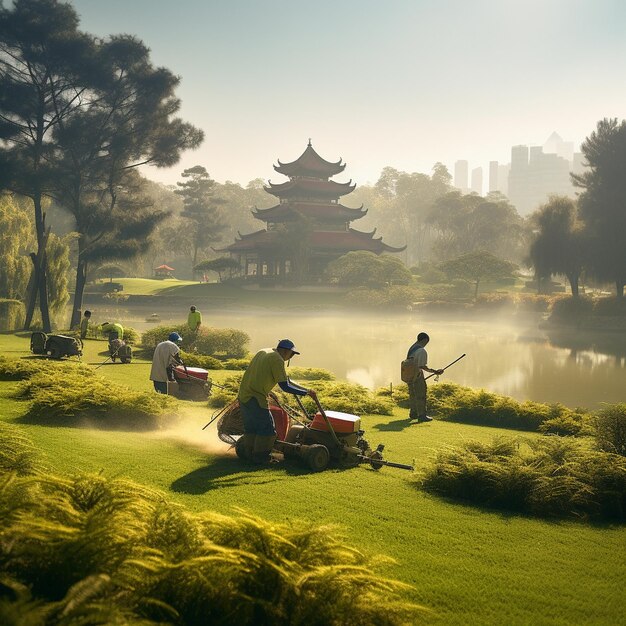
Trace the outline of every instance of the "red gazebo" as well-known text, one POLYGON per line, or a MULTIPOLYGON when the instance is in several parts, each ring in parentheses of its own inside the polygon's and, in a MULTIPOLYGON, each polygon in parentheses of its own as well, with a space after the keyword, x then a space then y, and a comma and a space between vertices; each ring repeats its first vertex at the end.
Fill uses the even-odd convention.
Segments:
POLYGON ((165 264, 164 264, 154 268, 154 274, 156 278, 173 278, 173 273, 175 269, 165 264))

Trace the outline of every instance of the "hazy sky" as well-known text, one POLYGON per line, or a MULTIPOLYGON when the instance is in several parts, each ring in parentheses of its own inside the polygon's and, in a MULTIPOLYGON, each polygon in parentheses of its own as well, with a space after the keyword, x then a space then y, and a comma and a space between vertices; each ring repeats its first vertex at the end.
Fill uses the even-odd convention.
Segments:
POLYGON ((487 166, 489 159, 508 163, 512 144, 542 145, 553 130, 578 145, 602 117, 626 117, 626 93, 626 2, 620 0, 87 0, 71 0, 81 17, 82 29, 100 35, 132 33, 149 45, 154 63, 165 66, 183 78, 178 93, 183 102, 181 116, 206 131, 205 143, 196 151, 185 153, 179 165, 169 170, 148 169, 146 176, 174 184, 183 168, 201 163, 217 181, 231 180, 244 184, 254 178, 284 180, 271 167, 279 157, 283 162, 298 158, 311 136, 315 149, 327 160, 342 158, 349 166, 337 180, 351 179, 358 184, 375 183, 383 166, 429 173, 436 160, 445 163, 452 173, 455 160, 468 159, 470 167, 487 166))

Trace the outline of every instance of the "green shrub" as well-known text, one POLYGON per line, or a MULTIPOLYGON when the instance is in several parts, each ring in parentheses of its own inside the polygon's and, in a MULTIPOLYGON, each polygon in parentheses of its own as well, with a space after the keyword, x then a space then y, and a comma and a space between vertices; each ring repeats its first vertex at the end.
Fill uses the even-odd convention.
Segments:
POLYGON ((224 364, 216 358, 195 353, 185 352, 181 350, 180 355, 186 366, 193 367, 197 367, 209 370, 220 370, 225 368, 224 364))
POLYGON ((20 383, 14 397, 30 401, 30 406, 24 417, 27 421, 34 421, 52 424, 76 424, 88 419, 95 426, 136 429, 146 429, 159 428, 172 421, 175 415, 176 400, 168 396, 151 392, 139 392, 115 383, 95 374, 93 370, 79 364, 60 364, 47 362, 45 368, 41 367, 34 370, 20 383))
POLYGON ((626 402, 613 405, 608 405, 597 413, 594 418, 595 435, 598 448, 603 451, 618 454, 622 456, 626 456, 626 402))
POLYGON ((23 327, 25 319, 25 307, 24 303, 18 300, 0 298, 0 331, 12 331, 20 329, 23 327))
POLYGON ((38 361, 23 359, 8 358, 0 355, 0 380, 9 381, 23 380, 28 378, 34 374, 45 369, 44 363, 38 361))
POLYGON ((554 321, 563 321, 579 323, 593 314, 593 301, 589 298, 585 297, 573 298, 568 298, 555 299, 551 308, 551 319, 554 321))
MULTIPOLYGON (((356 384, 324 380, 318 380, 311 387, 317 391, 320 402, 325 409, 345 412, 358 415, 369 414, 391 415, 393 411, 393 404, 390 399, 374 394, 364 387, 356 384)), ((225 379, 221 384, 225 389, 214 390, 209 400, 209 407, 224 407, 236 398, 243 374, 237 374, 225 379)), ((281 401, 287 404, 294 404, 293 395, 282 392, 277 385, 274 391, 281 401)), ((318 411, 311 397, 301 397, 304 405, 308 412, 318 411)))
POLYGON ((371 308, 390 307, 405 307, 418 299, 419 293, 414 287, 394 285, 389 287, 377 289, 360 288, 352 290, 346 294, 346 300, 354 306, 371 308))
POLYGON ((246 345, 249 341, 249 336, 243 331, 228 328, 224 329, 201 327, 197 333, 193 333, 186 324, 175 326, 159 326, 145 332, 142 336, 142 347, 151 355, 157 344, 167 340, 170 333, 177 332, 182 336, 183 340, 181 344, 182 349, 189 353, 194 352, 207 356, 214 356, 224 359, 245 357, 247 352, 246 345))
POLYGON ((251 360, 248 356, 244 358, 232 359, 227 359, 223 361, 223 368, 229 370, 246 370, 251 360))
POLYGON ((611 316, 622 317, 626 316, 626 299, 622 298, 610 297, 612 298, 600 298, 595 301, 593 311, 595 315, 602 316, 611 316))
MULTIPOLYGON (((3 593, 0 602, 0 614, 9 624, 184 624, 190 626, 217 623, 249 625, 262 624, 376 624, 393 626, 416 621, 419 608, 401 599, 409 586, 383 577, 374 569, 379 561, 368 557, 347 543, 335 528, 302 522, 290 524, 269 523, 240 511, 234 518, 207 512, 193 514, 166 499, 165 495, 129 481, 88 474, 64 477, 33 472, 23 477, 13 475, 14 470, 0 465, 0 514, 2 521, 2 541, 0 545, 0 567, 3 593)), ((14 433, 0 427, 0 450, 6 450, 17 441, 14 433)))
POLYGON ((519 402, 509 397, 482 390, 477 390, 450 383, 440 383, 429 388, 428 398, 430 411, 440 419, 471 424, 509 428, 523 430, 575 435, 585 428, 589 416, 580 410, 572 410, 560 404, 547 404, 528 401, 519 402))
POLYGON ((434 464, 426 472, 423 483, 424 489, 438 494, 496 508, 502 508, 542 516, 563 516, 626 520, 626 459, 617 455, 590 451, 583 444, 569 438, 548 437, 529 443, 530 452, 524 452, 517 441, 499 439, 490 444, 472 442, 440 452, 434 464))
POLYGON ((22 429, 4 422, 0 420, 0 474, 10 472, 14 472, 19 476, 32 474, 39 466, 39 453, 31 441, 22 433, 22 429))
POLYGON ((447 283, 447 278, 446 273, 431 264, 420 272, 419 273, 419 281, 425 283, 430 284, 447 283))
POLYGON ((299 367, 289 367, 287 371, 290 378, 296 381, 301 380, 334 380, 335 376, 331 371, 321 368, 311 368, 299 367))

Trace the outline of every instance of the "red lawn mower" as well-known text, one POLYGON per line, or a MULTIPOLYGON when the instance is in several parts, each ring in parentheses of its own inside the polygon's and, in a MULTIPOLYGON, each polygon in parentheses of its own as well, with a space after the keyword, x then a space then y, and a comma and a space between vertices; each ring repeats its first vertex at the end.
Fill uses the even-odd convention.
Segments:
MULTIPOLYGON (((275 395, 269 394, 269 408, 273 416, 277 435, 273 450, 287 459, 297 459, 307 464, 312 471, 322 471, 332 464, 348 467, 366 463, 377 470, 384 466, 413 470, 413 466, 391 462, 383 459, 384 444, 380 444, 373 450, 363 435, 359 416, 336 411, 325 411, 315 397, 317 411, 311 416, 306 410, 298 396, 299 413, 279 402, 275 395)), ((244 435, 243 423, 238 401, 236 400, 216 414, 203 429, 217 419, 218 438, 234 447, 238 456, 244 460, 248 460, 240 438, 244 435)))

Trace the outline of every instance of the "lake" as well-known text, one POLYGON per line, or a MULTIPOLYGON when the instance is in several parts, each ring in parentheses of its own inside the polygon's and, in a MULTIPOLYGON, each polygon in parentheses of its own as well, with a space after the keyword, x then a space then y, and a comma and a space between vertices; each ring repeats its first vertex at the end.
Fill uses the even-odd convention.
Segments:
MULTIPOLYGON (((602 333, 591 336, 571 333, 549 334, 538 328, 537 317, 508 317, 495 314, 490 317, 465 319, 410 313, 389 315, 299 311, 211 311, 209 306, 200 307, 205 325, 239 328, 251 336, 250 351, 273 346, 282 338, 291 338, 301 354, 292 360, 293 366, 320 367, 333 371, 337 376, 373 388, 400 383, 400 362, 419 331, 425 331, 432 337, 427 349, 431 368, 443 367, 465 352, 466 357, 446 371, 441 380, 486 389, 522 400, 545 402, 560 402, 571 407, 599 408, 602 403, 626 402, 626 340, 623 333, 602 333)), ((152 311, 119 312, 120 321, 143 331, 153 326, 144 320, 152 311)), ((159 312, 163 323, 182 323, 186 318, 186 311, 178 308, 159 312)))

